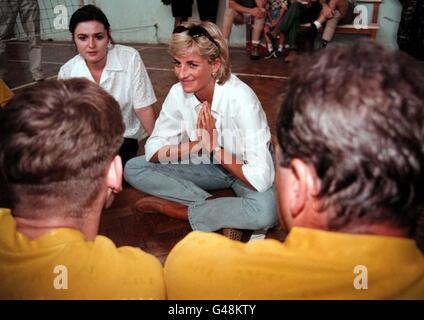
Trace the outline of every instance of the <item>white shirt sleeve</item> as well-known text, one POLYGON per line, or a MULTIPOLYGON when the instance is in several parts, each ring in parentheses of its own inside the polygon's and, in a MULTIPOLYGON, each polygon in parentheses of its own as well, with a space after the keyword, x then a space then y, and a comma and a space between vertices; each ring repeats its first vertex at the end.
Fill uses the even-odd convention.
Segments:
POLYGON ((256 101, 242 99, 244 103, 242 116, 236 118, 238 123, 237 127, 241 130, 244 163, 242 167, 243 174, 249 182, 257 191, 262 192, 268 190, 273 184, 275 174, 273 161, 269 149, 269 145, 271 140, 271 136, 266 117, 258 99, 254 96, 256 101))
POLYGON ((70 76, 67 76, 65 70, 64 66, 62 66, 59 71, 57 78, 59 80, 66 79, 70 76))
POLYGON ((178 111, 178 105, 182 102, 175 98, 175 90, 171 89, 164 102, 159 116, 156 121, 154 129, 151 135, 146 142, 145 147, 145 152, 146 160, 149 161, 156 152, 164 146, 178 144, 178 139, 184 129, 183 126, 183 120, 181 115, 178 111))
POLYGON ((150 79, 140 56, 138 52, 134 56, 134 68, 132 84, 133 86, 133 100, 132 104, 135 110, 137 109, 150 106, 157 101, 150 79))

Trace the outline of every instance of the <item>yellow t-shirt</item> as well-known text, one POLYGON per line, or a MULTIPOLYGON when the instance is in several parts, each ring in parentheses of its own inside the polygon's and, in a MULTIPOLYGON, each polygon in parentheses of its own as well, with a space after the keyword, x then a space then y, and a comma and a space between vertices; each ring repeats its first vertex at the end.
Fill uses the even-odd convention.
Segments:
POLYGON ((93 242, 85 241, 82 233, 76 230, 68 228, 60 228, 47 233, 34 240, 30 240, 24 235, 16 231, 15 221, 9 209, 0 209, 0 299, 165 299, 166 295, 162 267, 159 260, 137 248, 127 247, 116 248, 112 241, 103 236, 97 236, 93 242))
POLYGON ((1 78, 0 81, 0 107, 2 107, 13 97, 13 93, 4 82, 1 78))
POLYGON ((293 228, 284 243, 273 240, 254 241, 247 244, 229 240, 222 236, 212 233, 192 232, 176 245, 167 258, 165 265, 165 280, 169 299, 417 299, 424 299, 424 258, 413 240, 401 238, 328 232, 303 228, 293 228))

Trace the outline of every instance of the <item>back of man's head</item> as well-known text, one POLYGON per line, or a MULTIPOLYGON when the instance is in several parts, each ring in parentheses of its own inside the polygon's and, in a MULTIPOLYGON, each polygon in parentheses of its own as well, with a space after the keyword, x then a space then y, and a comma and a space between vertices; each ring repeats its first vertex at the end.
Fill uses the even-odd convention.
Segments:
POLYGON ((290 79, 278 120, 277 129, 282 161, 279 165, 288 168, 294 159, 300 159, 313 168, 320 181, 319 197, 326 208, 331 208, 333 213, 329 221, 329 228, 335 230, 351 225, 382 223, 413 230, 424 206, 424 70, 418 63, 400 52, 390 51, 371 41, 358 41, 349 46, 335 47, 302 59, 290 79))
POLYGON ((3 179, 7 185, 10 193, 13 207, 22 206, 39 209, 68 206, 68 211, 76 215, 91 204, 97 196, 108 166, 116 155, 123 140, 124 126, 118 103, 106 92, 95 84, 83 79, 70 79, 72 80, 46 82, 26 90, 14 97, 0 113, 0 166, 3 179))

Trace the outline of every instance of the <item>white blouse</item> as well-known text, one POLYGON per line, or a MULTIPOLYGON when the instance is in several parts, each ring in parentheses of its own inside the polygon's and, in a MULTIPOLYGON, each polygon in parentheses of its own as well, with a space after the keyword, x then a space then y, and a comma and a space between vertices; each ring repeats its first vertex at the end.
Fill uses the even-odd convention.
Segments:
MULTIPOLYGON (((271 135, 265 114, 257 97, 252 89, 234 75, 231 75, 230 79, 222 85, 216 84, 211 107, 212 115, 215 119, 219 144, 227 151, 243 161, 242 170, 244 175, 251 185, 261 192, 265 191, 272 186, 275 172, 272 157, 269 150, 271 135)), ((145 147, 147 161, 161 148, 167 145, 174 145, 179 143, 197 140, 196 127, 197 120, 202 104, 193 93, 189 94, 184 93, 181 84, 177 83, 171 89, 164 102, 159 116, 152 134, 147 141, 145 147)))
MULTIPOLYGON (((131 47, 120 45, 114 45, 108 51, 106 65, 102 73, 99 85, 115 98, 119 103, 126 128, 123 136, 127 138, 142 139, 146 137, 147 133, 141 124, 134 110, 149 106, 156 102, 156 97, 149 77, 139 54, 137 50, 131 47)), ((76 77, 83 77, 95 82, 84 60, 79 54, 62 66, 59 72, 58 79, 64 79, 76 77)))

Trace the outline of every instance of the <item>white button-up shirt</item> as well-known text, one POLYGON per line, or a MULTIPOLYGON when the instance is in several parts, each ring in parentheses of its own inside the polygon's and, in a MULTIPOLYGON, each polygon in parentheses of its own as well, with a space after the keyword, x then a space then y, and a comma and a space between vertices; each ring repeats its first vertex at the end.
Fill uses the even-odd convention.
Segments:
MULTIPOLYGON (((216 126, 219 144, 227 151, 243 161, 242 170, 244 175, 251 185, 261 192, 270 188, 274 180, 274 167, 269 148, 271 137, 265 114, 259 101, 252 89, 234 75, 222 85, 216 84, 214 91, 211 109, 216 122, 216 126)), ((145 147, 147 161, 161 148, 168 145, 173 145, 183 142, 198 140, 196 130, 197 119, 202 105, 195 95, 184 93, 181 84, 177 83, 171 89, 164 102, 159 116, 152 134, 147 141, 145 147)))
MULTIPOLYGON (((115 98, 119 103, 126 128, 123 136, 127 138, 142 139, 148 135, 136 115, 134 109, 147 107, 156 102, 156 97, 149 77, 139 54, 137 50, 131 47, 119 45, 113 45, 108 51, 106 64, 101 76, 99 85, 115 98)), ((58 79, 64 79, 78 77, 83 77, 94 82, 95 81, 90 72, 83 57, 77 55, 60 68, 58 79)))

